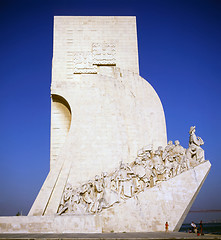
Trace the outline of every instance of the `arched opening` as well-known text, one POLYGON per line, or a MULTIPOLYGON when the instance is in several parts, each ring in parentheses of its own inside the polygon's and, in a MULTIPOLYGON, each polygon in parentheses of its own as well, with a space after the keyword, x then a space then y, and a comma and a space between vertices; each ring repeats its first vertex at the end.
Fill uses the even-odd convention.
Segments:
POLYGON ((53 94, 51 96, 51 131, 50 152, 50 168, 54 168, 53 167, 56 163, 56 161, 64 144, 70 128, 71 124, 71 109, 69 104, 66 99, 59 95, 53 94))

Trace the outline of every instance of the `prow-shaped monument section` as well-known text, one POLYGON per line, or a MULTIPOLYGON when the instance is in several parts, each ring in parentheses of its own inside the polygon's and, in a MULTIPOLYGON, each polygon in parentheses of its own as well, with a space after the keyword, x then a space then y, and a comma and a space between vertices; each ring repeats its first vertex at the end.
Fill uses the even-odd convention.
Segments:
POLYGON ((204 152, 202 148, 203 140, 195 135, 195 127, 190 127, 189 149, 182 148, 178 140, 167 142, 166 128, 164 112, 160 99, 151 85, 139 75, 136 23, 136 17, 62 17, 54 18, 54 38, 51 95, 51 142, 50 171, 27 217, 11 218, 0 218, 0 228, 2 232, 51 232, 58 233, 73 232, 77 233, 110 232, 139 232, 164 231, 165 222, 169 222, 169 231, 178 231, 205 179, 211 166, 209 161, 205 161, 204 152))
POLYGON ((195 127, 190 127, 190 134, 189 149, 184 149, 177 139, 174 144, 170 140, 165 148, 160 147, 153 152, 152 146, 146 146, 137 152, 137 157, 132 163, 126 163, 120 162, 120 166, 110 173, 104 172, 100 175, 95 175, 94 180, 90 180, 73 189, 74 183, 67 183, 64 190, 60 204, 57 211, 57 215, 89 215, 98 214, 102 219, 102 230, 108 232, 114 229, 118 232, 124 231, 129 232, 143 231, 144 228, 150 231, 162 231, 165 222, 169 220, 171 229, 178 231, 190 208, 196 196, 209 171, 210 167, 209 161, 205 161, 204 155, 204 151, 201 147, 203 140, 195 135, 195 127))

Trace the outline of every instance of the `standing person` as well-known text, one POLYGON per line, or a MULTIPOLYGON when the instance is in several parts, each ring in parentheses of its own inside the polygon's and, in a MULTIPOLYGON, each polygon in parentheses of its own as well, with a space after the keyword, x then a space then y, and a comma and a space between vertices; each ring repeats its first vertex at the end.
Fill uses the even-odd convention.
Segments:
POLYGON ((193 221, 191 224, 191 228, 193 233, 196 232, 196 228, 197 230, 196 225, 193 221))
POLYGON ((165 231, 168 232, 168 229, 169 225, 167 221, 165 224, 165 231))
POLYGON ((199 226, 200 226, 200 234, 203 235, 203 224, 201 219, 199 226))

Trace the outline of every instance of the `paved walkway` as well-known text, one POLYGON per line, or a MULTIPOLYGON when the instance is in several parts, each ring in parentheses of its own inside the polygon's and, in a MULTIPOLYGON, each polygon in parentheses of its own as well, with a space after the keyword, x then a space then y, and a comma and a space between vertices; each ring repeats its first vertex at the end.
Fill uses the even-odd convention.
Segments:
POLYGON ((208 234, 201 236, 197 236, 196 234, 190 233, 173 232, 169 233, 161 232, 149 232, 145 233, 144 232, 140 233, 102 233, 100 234, 96 233, 92 234, 70 233, 58 234, 50 233, 52 234, 46 233, 24 233, 4 234, 0 233, 0 239, 14 239, 12 240, 19 239, 17 240, 23 239, 52 240, 58 239, 61 240, 68 240, 73 239, 78 240, 76 239, 83 240, 92 240, 96 239, 109 240, 117 239, 118 240, 126 240, 124 239, 132 240, 136 240, 134 239, 140 240, 151 239, 155 240, 176 239, 221 239, 221 235, 213 235, 208 234))

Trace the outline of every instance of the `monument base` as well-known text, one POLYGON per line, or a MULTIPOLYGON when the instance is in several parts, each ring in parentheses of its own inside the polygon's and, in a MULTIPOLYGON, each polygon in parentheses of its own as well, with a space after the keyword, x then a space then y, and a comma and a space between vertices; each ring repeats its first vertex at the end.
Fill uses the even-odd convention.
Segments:
POLYGON ((101 220, 100 216, 96 216, 90 215, 85 216, 80 216, 25 216, 3 217, 0 218, 0 232, 3 233, 74 233, 72 232, 79 233, 101 233, 102 231, 101 220))
POLYGON ((167 181, 163 181, 152 188, 148 188, 132 198, 126 200, 96 215, 74 215, 70 216, 66 215, 62 216, 32 216, 0 217, 0 232, 3 233, 91 233, 114 232, 149 232, 164 231, 166 220, 169 224, 169 231, 178 231, 182 224, 188 212, 210 170, 211 165, 209 161, 205 161, 205 162, 167 181))

